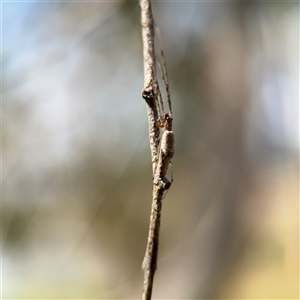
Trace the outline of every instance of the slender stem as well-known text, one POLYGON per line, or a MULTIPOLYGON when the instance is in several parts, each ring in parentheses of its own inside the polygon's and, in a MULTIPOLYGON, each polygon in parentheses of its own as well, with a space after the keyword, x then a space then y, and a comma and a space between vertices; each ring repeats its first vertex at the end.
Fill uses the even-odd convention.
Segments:
MULTIPOLYGON (((140 0, 141 14, 142 37, 143 43, 144 75, 144 88, 142 94, 143 98, 146 100, 148 117, 149 131, 150 147, 152 159, 153 179, 154 177, 159 155, 159 137, 160 131, 157 125, 158 113, 156 104, 158 95, 157 89, 155 57, 154 38, 154 25, 151 8, 150 0, 140 0)), ((145 256, 143 262, 144 279, 142 299, 145 300, 151 300, 153 281, 157 263, 159 236, 160 221, 162 201, 163 191, 153 184, 153 192, 152 205, 148 238, 145 256)))
POLYGON ((158 114, 156 104, 157 91, 156 84, 156 68, 155 59, 154 36, 154 26, 151 8, 150 0, 140 0, 141 14, 142 37, 143 43, 143 50, 144 72, 144 88, 142 94, 147 103, 147 108, 149 128, 149 133, 151 154, 152 158, 153 170, 153 177, 155 171, 157 159, 158 159, 159 137, 159 129, 157 125, 158 114))
POLYGON ((162 200, 163 193, 159 188, 153 185, 153 196, 151 212, 149 229, 147 245, 142 267, 144 271, 144 278, 143 289, 142 300, 149 300, 151 299, 153 284, 154 277, 157 266, 158 247, 159 241, 159 233, 161 216, 162 200))

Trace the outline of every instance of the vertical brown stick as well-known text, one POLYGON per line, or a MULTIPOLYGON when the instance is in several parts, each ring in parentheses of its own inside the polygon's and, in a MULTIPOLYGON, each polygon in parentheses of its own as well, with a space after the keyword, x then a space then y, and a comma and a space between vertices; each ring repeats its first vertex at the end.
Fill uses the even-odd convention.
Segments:
POLYGON ((149 133, 151 154, 152 158, 153 170, 153 176, 155 171, 156 163, 158 158, 159 138, 159 129, 157 125, 158 114, 156 104, 157 91, 156 90, 156 66, 155 59, 154 36, 154 26, 151 8, 150 0, 140 0, 141 14, 142 37, 143 43, 143 50, 144 72, 144 88, 142 94, 147 103, 147 108, 149 128, 149 133))
MULTIPOLYGON (((152 159, 153 179, 154 177, 159 154, 159 128, 157 125, 158 114, 156 104, 157 91, 156 90, 156 72, 154 40, 154 26, 150 0, 140 0, 143 47, 144 73, 144 88, 142 94, 147 103, 147 107, 149 130, 150 147, 152 159)), ((163 191, 153 184, 153 192, 152 205, 148 238, 145 256, 143 262, 144 278, 142 300, 151 300, 153 281, 157 263, 157 258, 159 237, 159 233, 161 209, 161 204, 163 191)))
POLYGON ((162 202, 163 191, 158 188, 157 186, 153 185, 153 196, 151 212, 149 229, 148 238, 145 256, 143 262, 144 279, 143 288, 142 300, 151 300, 152 291, 154 276, 156 270, 157 264, 159 237, 160 222, 162 202))

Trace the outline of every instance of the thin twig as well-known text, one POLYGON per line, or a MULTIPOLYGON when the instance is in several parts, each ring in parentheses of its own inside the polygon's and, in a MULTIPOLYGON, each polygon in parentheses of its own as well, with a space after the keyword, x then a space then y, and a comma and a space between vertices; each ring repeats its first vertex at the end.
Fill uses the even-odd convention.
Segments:
POLYGON ((144 88, 142 94, 147 103, 147 107, 149 130, 150 147, 151 153, 152 158, 153 176, 156 168, 156 164, 158 159, 159 137, 160 133, 159 128, 157 125, 158 114, 156 104, 157 91, 156 80, 155 54, 154 41, 154 29, 152 13, 150 0, 140 0, 141 14, 142 37, 143 43, 144 76, 144 88))
MULTIPOLYGON (((153 179, 154 177, 159 155, 159 140, 160 130, 157 124, 158 115, 157 106, 157 97, 159 97, 158 87, 156 79, 155 49, 154 44, 154 26, 150 0, 140 0, 143 47, 144 71, 144 88, 142 94, 147 103, 147 107, 149 130, 150 147, 152 160, 153 179)), ((157 263, 158 246, 159 236, 160 220, 163 190, 154 184, 153 185, 153 192, 152 205, 148 238, 145 256, 143 262, 144 279, 142 299, 145 300, 151 300, 153 281, 157 263)))
MULTIPOLYGON (((157 262, 162 203, 163 195, 170 188, 171 183, 166 177, 168 167, 174 154, 174 133, 172 130, 172 112, 168 81, 165 61, 163 56, 163 65, 164 69, 162 73, 163 80, 166 88, 170 113, 165 113, 163 101, 156 75, 155 49, 154 44, 154 22, 152 14, 150 0, 140 0, 142 33, 143 43, 144 73, 144 88, 142 94, 143 98, 146 99, 148 116, 150 145, 152 159, 153 179, 153 187, 152 204, 148 237, 146 251, 142 266, 144 273, 144 279, 142 300, 151 300, 154 276, 157 266, 157 262), (160 131, 163 131, 160 143, 160 131), (158 113, 161 115, 158 123, 158 113)), ((164 56, 161 44, 161 55, 164 56)))
POLYGON ((154 185, 153 186, 153 195, 150 222, 148 237, 146 251, 144 258, 142 267, 144 272, 144 280, 143 287, 142 300, 149 300, 151 299, 153 284, 154 277, 157 266, 158 247, 159 241, 159 234, 161 214, 162 203, 163 191, 154 185))

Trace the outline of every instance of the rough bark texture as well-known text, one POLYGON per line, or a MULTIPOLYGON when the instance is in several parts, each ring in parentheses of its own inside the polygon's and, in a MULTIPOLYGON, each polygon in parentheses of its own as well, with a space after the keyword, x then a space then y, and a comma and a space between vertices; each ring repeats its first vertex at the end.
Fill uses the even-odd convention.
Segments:
POLYGON ((142 37, 143 43, 143 50, 144 72, 144 88, 142 94, 147 103, 147 108, 149 128, 149 133, 151 154, 152 158, 153 170, 153 177, 155 170, 158 154, 159 138, 159 129, 156 122, 158 118, 158 114, 156 106, 155 99, 157 97, 156 86, 156 70, 154 40, 154 26, 151 8, 150 0, 140 0, 141 14, 142 37))
POLYGON ((153 186, 153 196, 151 213, 149 231, 146 251, 142 266, 144 273, 144 279, 142 299, 147 300, 151 299, 154 276, 157 266, 158 247, 159 241, 159 234, 160 222, 162 203, 163 190, 154 185, 153 186))
MULTIPOLYGON (((154 36, 154 25, 151 8, 150 0, 140 0, 143 47, 144 73, 144 88, 142 94, 143 98, 146 100, 148 117, 150 146, 152 159, 153 178, 154 178, 159 154, 159 137, 160 131, 157 124, 158 114, 156 105, 157 93, 155 59, 154 36)), ((162 198, 164 190, 153 183, 153 192, 152 205, 148 238, 146 251, 142 266, 144 273, 144 279, 142 299, 147 300, 151 299, 154 276, 157 264, 157 259, 159 238, 160 218, 161 214, 162 198)))

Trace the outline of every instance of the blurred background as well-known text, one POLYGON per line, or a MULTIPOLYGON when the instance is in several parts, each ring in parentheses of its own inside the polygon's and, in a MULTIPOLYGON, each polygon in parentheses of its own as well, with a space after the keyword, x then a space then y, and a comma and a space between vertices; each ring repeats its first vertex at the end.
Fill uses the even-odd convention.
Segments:
MULTIPOLYGON (((142 48, 139 5, 137 1, 80 2, 2 2, 2 11, 2 293, 2 298, 59 298, 136 299, 141 297, 143 276, 141 266, 146 246, 151 203, 151 167, 146 106, 141 96, 143 85, 142 48)), ((153 299, 298 299, 299 293, 299 65, 299 3, 285 2, 249 2, 237 1, 183 2, 153 2, 153 13, 161 33, 169 74, 176 139, 176 151, 172 163, 174 182, 163 204, 158 267, 154 284, 153 299)))

